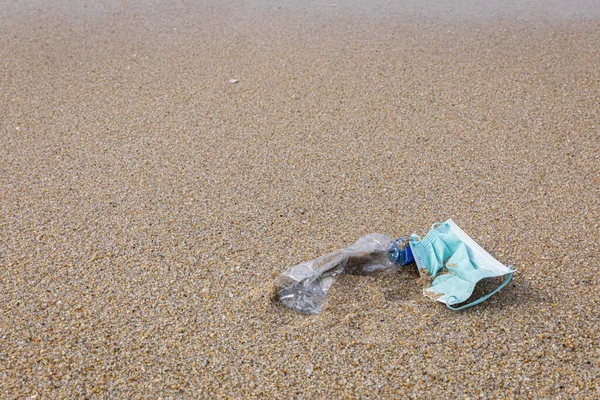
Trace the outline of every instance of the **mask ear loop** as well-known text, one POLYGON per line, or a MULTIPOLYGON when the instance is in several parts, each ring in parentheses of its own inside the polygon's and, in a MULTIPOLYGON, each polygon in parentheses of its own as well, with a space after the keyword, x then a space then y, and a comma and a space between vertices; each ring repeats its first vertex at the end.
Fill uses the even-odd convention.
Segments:
POLYGON ((440 226, 444 224, 444 222, 437 222, 433 224, 432 223, 431 230, 437 229, 440 226))
POLYGON ((450 309, 456 311, 465 309, 481 303, 499 291, 509 283, 512 278, 514 271, 511 265, 509 268, 510 271, 507 276, 503 283, 490 293, 468 304, 458 307, 452 307, 449 303, 453 300, 459 300, 454 296, 450 296, 446 301, 446 306, 450 309))

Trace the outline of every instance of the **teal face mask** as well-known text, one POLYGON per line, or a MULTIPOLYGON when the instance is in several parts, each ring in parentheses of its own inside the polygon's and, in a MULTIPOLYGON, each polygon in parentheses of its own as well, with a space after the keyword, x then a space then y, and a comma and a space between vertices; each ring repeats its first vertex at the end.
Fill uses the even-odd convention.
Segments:
POLYGON ((484 301, 504 287, 510 280, 514 271, 511 266, 507 267, 495 259, 457 226, 450 218, 447 222, 434 224, 428 234, 422 239, 417 235, 411 235, 410 246, 420 274, 434 278, 430 287, 424 289, 423 294, 429 297, 446 304, 449 309, 458 310, 470 307, 484 301), (481 279, 502 276, 507 275, 505 281, 491 293, 468 304, 458 307, 451 306, 464 302, 471 296, 476 285, 481 279))

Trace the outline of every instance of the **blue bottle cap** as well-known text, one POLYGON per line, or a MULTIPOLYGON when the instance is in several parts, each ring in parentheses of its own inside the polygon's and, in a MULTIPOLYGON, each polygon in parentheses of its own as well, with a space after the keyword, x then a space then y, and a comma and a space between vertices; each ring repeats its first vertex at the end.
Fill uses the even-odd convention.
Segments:
POLYGON ((393 243, 392 247, 389 251, 389 257, 392 262, 400 266, 408 264, 414 262, 414 258, 410 247, 404 238, 398 238, 395 243, 393 243))

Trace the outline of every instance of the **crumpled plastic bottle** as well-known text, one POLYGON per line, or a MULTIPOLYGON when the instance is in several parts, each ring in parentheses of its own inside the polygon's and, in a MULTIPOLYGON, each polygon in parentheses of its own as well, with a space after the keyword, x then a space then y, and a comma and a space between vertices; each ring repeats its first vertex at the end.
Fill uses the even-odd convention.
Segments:
POLYGON ((387 236, 374 233, 362 237, 349 247, 324 255, 315 259, 298 264, 279 275, 277 279, 277 295, 282 304, 299 312, 309 314, 317 314, 322 311, 329 291, 333 284, 342 273, 358 275, 367 275, 385 272, 393 272, 403 265, 408 264, 414 261, 407 237, 394 240, 387 236))

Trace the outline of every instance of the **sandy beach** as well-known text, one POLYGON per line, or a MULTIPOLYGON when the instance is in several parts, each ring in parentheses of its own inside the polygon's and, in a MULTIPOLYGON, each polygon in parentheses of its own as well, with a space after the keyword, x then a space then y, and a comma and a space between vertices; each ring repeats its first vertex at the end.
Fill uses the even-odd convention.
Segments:
POLYGON ((409 1, 391 5, 382 1, 240 2, 59 1, 5 2, 0 7, 0 398, 39 398, 487 398, 598 399, 600 395, 600 243, 600 6, 591 0, 559 5, 540 1, 510 8, 471 1, 460 6, 449 0, 436 6, 409 1), (422 295, 415 265, 377 277, 342 276, 331 290, 324 312, 315 316, 299 315, 271 301, 272 280, 287 267, 343 247, 371 231, 393 236, 427 233, 432 223, 450 218, 500 261, 519 270, 510 285, 481 305, 456 313, 422 295))

